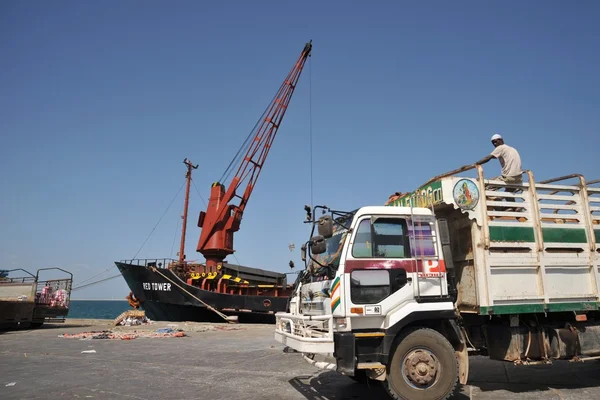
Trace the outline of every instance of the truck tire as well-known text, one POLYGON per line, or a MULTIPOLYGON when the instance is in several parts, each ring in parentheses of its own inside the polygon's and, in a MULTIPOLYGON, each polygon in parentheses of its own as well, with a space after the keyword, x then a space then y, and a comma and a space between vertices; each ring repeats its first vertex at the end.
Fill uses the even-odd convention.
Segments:
POLYGON ((435 330, 427 328, 419 328, 408 331, 397 339, 389 361, 387 378, 384 385, 389 395, 396 400, 443 400, 451 397, 456 389, 458 380, 458 363, 454 349, 447 339, 435 330))

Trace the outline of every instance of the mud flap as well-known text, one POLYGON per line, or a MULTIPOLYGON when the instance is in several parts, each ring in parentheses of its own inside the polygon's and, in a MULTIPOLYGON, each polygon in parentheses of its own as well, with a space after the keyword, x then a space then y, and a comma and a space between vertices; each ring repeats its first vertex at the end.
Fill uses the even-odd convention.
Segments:
POLYGON ((459 383, 463 385, 467 384, 469 372, 469 360, 468 349, 466 341, 466 334, 462 328, 458 324, 455 320, 448 320, 449 323, 453 331, 455 339, 452 344, 455 349, 455 352, 458 364, 458 373, 459 383))
POLYGON ((468 382, 469 368, 469 362, 467 346, 463 342, 455 352, 458 363, 458 375, 460 384, 464 385, 468 382))
POLYGON ((353 333, 350 332, 334 333, 334 355, 337 365, 337 372, 347 376, 354 376, 355 366, 355 338, 353 333))

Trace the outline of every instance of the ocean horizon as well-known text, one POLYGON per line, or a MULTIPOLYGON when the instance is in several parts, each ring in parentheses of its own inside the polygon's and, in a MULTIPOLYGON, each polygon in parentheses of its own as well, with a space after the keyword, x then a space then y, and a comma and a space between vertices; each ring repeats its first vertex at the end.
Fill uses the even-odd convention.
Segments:
POLYGON ((71 298, 71 301, 124 301, 123 298, 118 299, 120 298, 102 299, 75 299, 71 298))
POLYGON ((92 319, 114 319, 124 312, 132 309, 127 300, 119 299, 71 299, 69 311, 67 318, 92 319))

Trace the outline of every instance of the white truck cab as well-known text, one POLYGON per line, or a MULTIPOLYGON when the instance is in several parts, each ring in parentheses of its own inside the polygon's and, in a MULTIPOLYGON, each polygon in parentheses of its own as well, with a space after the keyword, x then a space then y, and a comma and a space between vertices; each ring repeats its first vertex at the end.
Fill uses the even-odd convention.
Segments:
MULTIPOLYGON (((437 321, 437 330, 423 330, 413 335, 428 334, 449 352, 445 368, 457 368, 454 349, 438 331, 458 337, 458 328, 454 322, 456 315, 452 299, 448 293, 445 264, 439 234, 439 227, 431 209, 406 207, 368 206, 335 218, 322 218, 317 225, 321 234, 311 239, 310 248, 313 258, 310 268, 313 273, 311 279, 298 285, 290 305, 290 313, 277 313, 276 340, 302 353, 328 354, 339 372, 355 378, 366 376, 384 381, 386 375, 386 366, 393 354, 398 333, 413 321, 437 321)), ((443 356, 421 349, 408 358, 415 364, 414 382, 419 385, 436 381, 435 366, 443 356), (430 363, 426 372, 417 373, 423 362, 430 363)))

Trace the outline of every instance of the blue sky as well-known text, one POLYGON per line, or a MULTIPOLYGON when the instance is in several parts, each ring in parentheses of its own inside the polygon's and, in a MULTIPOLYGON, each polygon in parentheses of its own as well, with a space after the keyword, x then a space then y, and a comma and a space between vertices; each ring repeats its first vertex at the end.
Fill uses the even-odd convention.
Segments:
MULTIPOLYGON (((313 50, 235 238, 236 258, 245 265, 287 272, 290 258, 300 267, 299 246, 309 237, 302 207, 310 201, 310 102, 312 96, 313 190, 315 202, 339 209, 384 203, 392 192, 412 190, 433 176, 480 159, 492 150, 489 138, 496 131, 520 151, 524 168, 533 170, 538 180, 576 172, 599 179, 600 117, 600 4, 594 1, 460 2, 307 2, 256 1, 204 2, 178 1, 75 2, 2 1, 0 5, 0 264, 3 268, 60 266, 74 272, 77 283, 111 267, 114 260, 132 258, 184 181, 184 157, 200 165, 193 177, 202 197, 208 198, 211 183, 220 177, 309 39, 313 39, 313 50)), ((170 257, 177 251, 176 234, 183 201, 180 194, 138 257, 170 257)), ((123 298, 129 291, 120 277, 74 294, 76 298, 123 298)), ((200 230, 194 225, 204 205, 192 188, 187 248, 188 258, 202 258, 194 251, 200 230)), ((499 174, 498 162, 487 165, 488 174, 499 174)))

